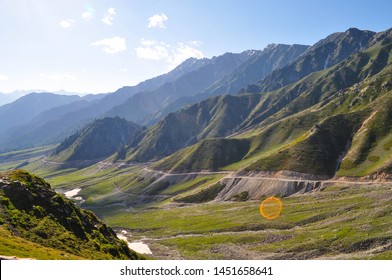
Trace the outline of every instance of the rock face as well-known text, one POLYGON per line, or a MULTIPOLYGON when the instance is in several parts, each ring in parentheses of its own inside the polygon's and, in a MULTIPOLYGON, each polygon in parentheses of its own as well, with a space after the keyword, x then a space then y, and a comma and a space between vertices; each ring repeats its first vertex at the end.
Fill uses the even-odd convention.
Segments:
MULTIPOLYGON (((221 172, 225 176, 216 183, 211 184, 199 191, 176 200, 177 202, 194 203, 200 203, 210 201, 232 201, 259 200, 265 197, 274 195, 284 197, 299 193, 304 193, 321 190, 325 187, 333 183, 326 181, 329 176, 319 176, 288 171, 281 171, 279 172, 241 172, 237 173, 221 172)), ((161 201, 168 198, 169 196, 162 195, 162 191, 171 186, 199 178, 204 177, 208 174, 213 175, 218 173, 201 172, 179 173, 166 173, 157 171, 150 169, 145 169, 137 175, 150 183, 143 190, 137 200, 132 201, 132 205, 148 203, 152 201, 161 201)))
POLYGON ((261 199, 262 197, 275 195, 276 196, 284 197, 292 195, 296 193, 306 193, 315 190, 319 190, 323 187, 323 183, 321 181, 301 180, 293 180, 273 179, 253 177, 244 178, 240 177, 232 178, 223 179, 222 182, 225 186, 221 192, 217 196, 215 200, 219 201, 236 200, 241 199, 246 200, 251 199, 261 199))
POLYGON ((1 212, 2 216, 0 222, 0 226, 9 230, 12 234, 33 242, 78 256, 89 259, 136 259, 139 257, 135 253, 129 250, 125 242, 119 240, 113 230, 97 218, 92 212, 80 209, 71 202, 52 190, 49 184, 42 179, 21 170, 18 170, 0 174, 2 178, 0 182, 1 212))

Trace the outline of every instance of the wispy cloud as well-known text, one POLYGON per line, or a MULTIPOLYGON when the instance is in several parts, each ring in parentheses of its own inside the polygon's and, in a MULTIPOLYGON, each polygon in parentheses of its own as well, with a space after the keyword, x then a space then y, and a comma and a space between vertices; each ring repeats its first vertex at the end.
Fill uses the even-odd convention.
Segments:
POLYGON ((169 50, 168 52, 169 45, 163 42, 159 42, 152 40, 141 39, 140 43, 142 46, 135 48, 136 54, 138 57, 150 60, 160 60, 168 57, 169 55, 169 50))
POLYGON ((59 81, 66 81, 77 80, 77 77, 75 75, 67 74, 50 74, 42 73, 41 72, 40 77, 49 79, 59 81))
POLYGON ((168 17, 163 13, 159 14, 157 14, 150 17, 148 19, 149 24, 148 25, 149 28, 166 28, 165 23, 168 19, 168 17))
POLYGON ((91 21, 94 17, 93 13, 89 11, 87 11, 83 13, 82 12, 81 16, 83 20, 87 21, 91 21))
POLYGON ((163 60, 167 61, 169 69, 173 69, 174 68, 187 59, 191 57, 198 58, 203 58, 204 56, 202 52, 198 48, 202 43, 198 41, 194 41, 186 43, 180 42, 174 47, 164 42, 160 42, 152 40, 141 39, 139 47, 135 48, 136 55, 140 58, 151 60, 163 60))
POLYGON ((59 22, 60 27, 65 28, 63 29, 68 29, 72 27, 73 25, 74 27, 75 21, 76 20, 70 19, 67 19, 60 21, 60 24, 59 22))
POLYGON ((116 14, 115 9, 111 7, 111 8, 108 9, 104 17, 102 18, 102 22, 106 24, 107 25, 112 25, 113 19, 114 21, 114 17, 116 14))
POLYGON ((197 58, 199 59, 204 57, 203 53, 199 50, 193 47, 194 44, 192 42, 188 44, 180 42, 174 50, 173 50, 171 55, 170 55, 168 60, 170 69, 173 69, 187 59, 193 57, 193 58, 197 58))
POLYGON ((9 79, 9 77, 5 75, 1 74, 0 75, 0 81, 8 81, 9 79))
POLYGON ((126 42, 125 38, 118 37, 115 37, 111 38, 105 38, 101 40, 91 43, 92 46, 96 46, 101 47, 103 51, 109 54, 114 54, 126 50, 126 42))

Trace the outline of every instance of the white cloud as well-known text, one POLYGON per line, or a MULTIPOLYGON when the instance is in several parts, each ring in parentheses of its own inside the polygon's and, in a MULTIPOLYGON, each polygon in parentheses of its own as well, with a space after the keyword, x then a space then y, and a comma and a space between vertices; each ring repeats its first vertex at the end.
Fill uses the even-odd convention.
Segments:
POLYGON ((194 45, 192 46, 199 47, 203 45, 203 43, 202 42, 197 40, 192 40, 194 41, 190 41, 189 44, 194 45))
POLYGON ((140 42, 144 47, 150 47, 155 45, 158 43, 154 40, 147 40, 143 38, 142 38, 140 42))
POLYGON ((92 20, 94 16, 92 12, 87 11, 81 14, 82 19, 86 21, 90 21, 92 20))
POLYGON ((126 42, 125 38, 118 37, 114 37, 112 38, 107 38, 91 43, 92 46, 95 46, 102 47, 102 50, 107 53, 110 54, 118 53, 119 52, 124 51, 127 49, 126 46, 126 42))
POLYGON ((65 29, 72 28, 70 27, 74 26, 75 22, 73 19, 68 19, 60 21, 60 24, 59 22, 60 27, 64 28, 65 29))
POLYGON ((204 57, 203 53, 199 50, 193 47, 192 45, 184 43, 178 43, 178 45, 173 51, 172 49, 172 53, 169 57, 168 61, 170 64, 169 68, 173 69, 187 59, 193 57, 193 58, 197 58, 199 59, 204 57))
POLYGON ((108 9, 104 17, 102 18, 102 22, 108 25, 112 25, 113 19, 114 21, 114 17, 116 14, 115 9, 111 7, 111 8, 108 9))
POLYGON ((9 77, 5 75, 1 74, 0 75, 0 81, 8 81, 9 79, 9 77))
POLYGON ((42 73, 41 72, 40 77, 58 81, 66 81, 77 80, 77 77, 75 75, 67 74, 48 74, 42 73))
POLYGON ((176 47, 173 47, 168 44, 164 42, 159 42, 152 40, 141 39, 140 44, 142 46, 135 48, 136 55, 140 58, 151 60, 165 60, 168 64, 169 69, 172 69, 180 64, 187 59, 191 57, 198 58, 203 58, 204 56, 202 52, 194 47, 202 45, 200 41, 192 41, 188 43, 177 43, 176 47))
POLYGON ((148 23, 148 28, 166 28, 164 22, 168 20, 168 17, 163 13, 159 14, 157 14, 152 16, 148 18, 149 24, 148 23))
POLYGON ((140 43, 143 46, 135 48, 136 54, 138 57, 150 60, 160 60, 168 57, 169 55, 168 47, 170 47, 169 45, 163 42, 157 42, 153 40, 149 40, 141 39, 140 43))
POLYGON ((111 7, 111 8, 108 9, 107 13, 114 16, 116 14, 115 9, 111 7))

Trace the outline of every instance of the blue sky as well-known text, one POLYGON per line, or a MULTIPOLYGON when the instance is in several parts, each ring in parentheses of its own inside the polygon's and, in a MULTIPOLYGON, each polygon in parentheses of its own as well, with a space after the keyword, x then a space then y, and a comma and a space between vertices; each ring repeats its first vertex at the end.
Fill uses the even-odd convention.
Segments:
POLYGON ((268 43, 305 44, 313 44, 331 33, 343 31, 351 27, 376 31, 381 31, 392 27, 392 0, 357 1, 331 0, 327 1, 311 0, 166 0, 90 0, 0 0, 0 93, 23 89, 43 89, 51 91, 63 89, 71 91, 88 93, 109 92, 126 85, 132 85, 149 78, 165 73, 189 57, 210 57, 228 52, 239 52, 249 49, 263 49, 268 43))

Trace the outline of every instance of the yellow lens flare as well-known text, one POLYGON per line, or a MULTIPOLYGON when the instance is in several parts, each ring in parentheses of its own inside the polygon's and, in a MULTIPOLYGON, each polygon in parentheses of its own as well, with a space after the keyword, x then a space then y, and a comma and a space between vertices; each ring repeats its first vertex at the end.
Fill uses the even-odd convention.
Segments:
POLYGON ((279 198, 273 196, 266 199, 261 203, 260 208, 261 215, 265 218, 269 220, 275 219, 279 217, 281 213, 283 207, 282 202, 279 198))

